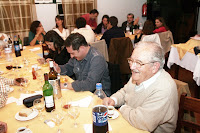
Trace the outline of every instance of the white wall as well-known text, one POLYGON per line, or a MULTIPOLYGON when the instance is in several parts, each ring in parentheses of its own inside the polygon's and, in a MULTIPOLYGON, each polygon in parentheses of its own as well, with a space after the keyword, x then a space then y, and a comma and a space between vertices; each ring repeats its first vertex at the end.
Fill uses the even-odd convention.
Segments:
MULTIPOLYGON (((122 23, 127 20, 127 14, 129 13, 133 13, 136 19, 136 17, 138 17, 140 18, 140 22, 144 23, 146 19, 146 17, 142 17, 142 5, 148 0, 97 0, 97 9, 99 12, 99 14, 97 22, 99 24, 103 15, 106 14, 110 16, 116 16, 118 19, 118 26, 121 26, 122 23)), ((46 32, 52 29, 55 25, 55 16, 57 15, 56 4, 36 4, 37 19, 42 23, 46 32)))
POLYGON ((55 16, 57 15, 56 4, 36 4, 36 10, 37 16, 37 20, 39 20, 42 24, 44 28, 44 29, 46 32, 50 30, 54 27, 55 27, 56 23, 55 25, 55 16))
POLYGON ((106 14, 110 16, 115 16, 117 17, 119 22, 118 21, 118 26, 121 26, 123 22, 127 20, 127 14, 129 13, 133 13, 136 19, 136 17, 138 17, 140 18, 140 22, 144 23, 146 19, 146 17, 142 17, 142 5, 148 0, 97 0, 97 9, 99 12, 98 21, 98 25, 101 22, 102 16, 106 14))

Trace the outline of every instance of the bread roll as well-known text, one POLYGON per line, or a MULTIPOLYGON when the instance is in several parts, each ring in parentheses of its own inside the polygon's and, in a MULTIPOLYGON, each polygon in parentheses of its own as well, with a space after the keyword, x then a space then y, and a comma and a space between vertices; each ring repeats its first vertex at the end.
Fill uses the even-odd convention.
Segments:
POLYGON ((34 111, 30 108, 24 108, 26 109, 21 109, 23 110, 19 111, 19 116, 26 117, 27 117, 34 111))

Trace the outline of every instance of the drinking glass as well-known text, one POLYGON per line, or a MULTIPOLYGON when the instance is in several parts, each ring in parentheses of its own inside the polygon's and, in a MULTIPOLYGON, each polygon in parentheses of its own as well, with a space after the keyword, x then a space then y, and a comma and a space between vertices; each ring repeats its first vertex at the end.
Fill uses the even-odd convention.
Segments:
POLYGON ((29 93, 30 92, 27 87, 28 87, 28 86, 30 82, 30 77, 22 77, 25 79, 24 82, 21 82, 21 86, 24 88, 20 88, 20 91, 24 91, 22 90, 26 89, 26 93, 29 93))
POLYGON ((58 128, 57 133, 62 133, 62 129, 61 131, 60 126, 62 123, 63 118, 64 120, 64 115, 60 112, 59 112, 54 109, 51 111, 52 120, 55 122, 56 126, 58 126, 58 128))
POLYGON ((68 111, 71 106, 71 105, 70 101, 71 102, 70 98, 66 99, 67 98, 62 98, 61 101, 61 107, 63 110, 64 111, 68 111))
POLYGON ((0 43, 0 58, 2 58, 2 54, 4 49, 4 45, 1 45, 0 43))
POLYGON ((68 113, 71 117, 72 118, 74 119, 74 125, 73 123, 75 129, 76 128, 78 127, 78 122, 77 124, 76 120, 78 117, 80 113, 78 107, 79 106, 71 106, 68 112, 68 113))
POLYGON ((44 99, 42 98, 37 98, 39 99, 35 99, 33 103, 34 110, 35 109, 39 111, 39 117, 41 121, 42 119, 43 121, 44 117, 42 114, 42 110, 44 109, 45 105, 44 99))

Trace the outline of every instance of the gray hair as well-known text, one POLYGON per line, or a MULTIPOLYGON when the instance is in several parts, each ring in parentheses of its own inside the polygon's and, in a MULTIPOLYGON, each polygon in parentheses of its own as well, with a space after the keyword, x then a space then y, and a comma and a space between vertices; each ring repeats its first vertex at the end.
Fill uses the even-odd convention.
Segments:
POLYGON ((140 41, 136 47, 135 49, 142 49, 148 51, 150 54, 150 56, 148 57, 151 62, 159 62, 160 64, 160 68, 158 69, 162 69, 164 67, 165 61, 163 48, 158 44, 154 42, 144 42, 140 41))

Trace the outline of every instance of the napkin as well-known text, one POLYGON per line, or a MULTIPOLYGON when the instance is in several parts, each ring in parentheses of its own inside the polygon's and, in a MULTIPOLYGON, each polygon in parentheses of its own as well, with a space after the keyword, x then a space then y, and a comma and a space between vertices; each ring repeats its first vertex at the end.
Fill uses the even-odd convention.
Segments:
POLYGON ((70 102, 71 106, 75 106, 84 107, 89 107, 90 104, 92 100, 92 96, 87 96, 89 97, 86 97, 80 100, 72 102, 70 102))
POLYGON ((23 105, 23 99, 27 98, 28 97, 40 94, 42 95, 42 91, 38 91, 32 94, 21 94, 20 97, 16 103, 18 104, 16 105, 23 105))
POLYGON ((41 49, 40 47, 35 47, 37 48, 29 49, 29 50, 33 52, 33 51, 37 51, 41 49))
MULTIPOLYGON (((92 124, 84 124, 84 129, 86 133, 93 133, 93 129, 92 124)), ((108 127, 109 131, 112 131, 111 125, 108 123, 108 127)))
POLYGON ((19 100, 14 97, 9 97, 7 100, 6 104, 11 104, 9 103, 17 102, 19 100))

